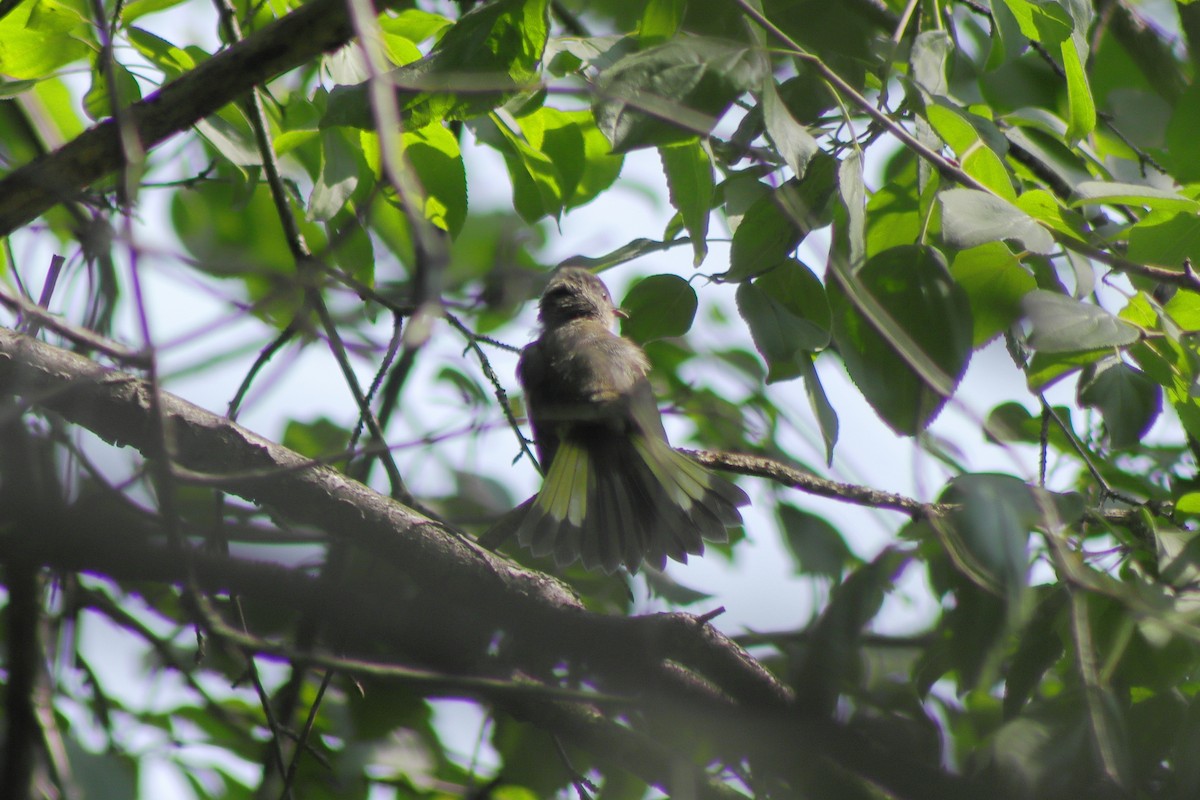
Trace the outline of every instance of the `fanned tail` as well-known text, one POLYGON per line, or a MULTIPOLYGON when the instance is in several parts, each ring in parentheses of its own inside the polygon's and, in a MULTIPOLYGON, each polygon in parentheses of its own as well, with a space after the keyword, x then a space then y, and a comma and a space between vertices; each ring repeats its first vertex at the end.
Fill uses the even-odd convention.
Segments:
POLYGON ((542 488, 518 530, 518 540, 538 557, 553 554, 557 565, 563 567, 580 558, 586 568, 615 572, 622 564, 635 573, 643 563, 662 569, 667 558, 682 562, 703 552, 703 541, 727 542, 727 528, 742 524, 738 507, 750 503, 744 491, 673 449, 665 440, 635 434, 629 438, 608 436, 584 440, 563 439, 545 477, 542 488))

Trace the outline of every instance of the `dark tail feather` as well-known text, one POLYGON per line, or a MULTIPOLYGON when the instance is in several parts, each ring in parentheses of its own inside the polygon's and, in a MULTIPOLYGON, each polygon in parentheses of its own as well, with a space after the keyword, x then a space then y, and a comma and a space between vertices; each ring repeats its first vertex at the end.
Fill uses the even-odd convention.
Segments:
POLYGON ((664 439, 637 436, 627 439, 606 433, 605 437, 589 441, 562 440, 543 482, 543 486, 518 529, 518 540, 538 557, 553 554, 557 565, 563 567, 580 557, 585 567, 612 573, 623 563, 633 573, 644 563, 662 569, 667 558, 686 563, 689 554, 702 554, 704 541, 727 542, 727 527, 742 524, 737 508, 750 502, 743 490, 674 450, 664 439))

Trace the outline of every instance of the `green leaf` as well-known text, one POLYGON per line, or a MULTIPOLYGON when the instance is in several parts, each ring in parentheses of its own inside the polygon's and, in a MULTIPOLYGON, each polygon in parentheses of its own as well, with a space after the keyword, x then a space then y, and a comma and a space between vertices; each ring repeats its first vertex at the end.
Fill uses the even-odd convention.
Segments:
POLYGON ((1180 195, 1176 193, 1149 186, 1125 183, 1098 181, 1086 181, 1075 185, 1069 205, 1073 208, 1088 204, 1113 204, 1142 206, 1153 210, 1195 213, 1200 211, 1200 202, 1180 195))
POLYGON ((1123 321, 1096 305, 1080 301, 1065 295, 1039 289, 1026 294, 1022 300, 1022 306, 1029 320, 1031 327, 1027 340, 1028 347, 1048 353, 1082 351, 1127 346, 1137 341, 1140 335, 1138 328, 1123 321))
POLYGON ((1026 585, 1029 566, 1028 541, 1030 530, 1043 520, 1043 511, 1029 486, 1014 476, 998 474, 966 474, 954 478, 940 497, 939 502, 958 506, 946 516, 976 567, 982 569, 991 583, 1010 602, 1015 601, 1026 585))
POLYGON ((454 25, 454 20, 442 15, 420 10, 415 8, 404 8, 379 17, 380 28, 386 33, 401 37, 417 44, 440 36, 454 25))
POLYGON ((945 94, 947 90, 946 67, 948 58, 954 51, 954 43, 948 34, 941 30, 922 31, 915 37, 910 58, 911 73, 914 80, 919 87, 930 95, 938 95, 945 94))
POLYGON ((588 110, 565 111, 543 106, 517 117, 516 121, 529 145, 546 156, 558 171, 560 188, 566 210, 588 203, 614 182, 622 169, 623 158, 609 154, 608 141, 595 125, 591 114, 588 110))
POLYGON ((1136 447, 1162 410, 1162 388, 1143 372, 1121 361, 1114 361, 1106 366, 1102 364, 1088 382, 1080 384, 1078 396, 1081 405, 1098 408, 1103 418, 1109 445, 1115 449, 1136 447))
POLYGON ((185 0, 133 0, 121 7, 121 20, 124 26, 128 27, 135 20, 143 16, 169 9, 181 4, 185 0))
POLYGON ((834 159, 822 156, 813 160, 803 180, 789 180, 777 189, 759 197, 743 215, 734 233, 730 253, 730 270, 721 277, 729 281, 741 281, 767 271, 788 257, 812 230, 828 223, 834 189, 834 169, 837 163, 834 159))
POLYGON ((1162 156, 1171 167, 1171 175, 1180 182, 1192 182, 1200 180, 1200 149, 1194 147, 1196 130, 1200 130, 1200 82, 1193 81, 1178 99, 1174 106, 1166 131, 1166 148, 1162 156))
POLYGON ((970 302, 973 321, 973 346, 977 348, 1009 328, 1021 315, 1021 297, 1036 288, 1036 280, 1003 243, 993 242, 957 252, 950 268, 952 276, 965 291, 970 302))
MULTIPOLYGON (((415 172, 422 189, 425 219, 456 237, 461 230, 467 217, 468 203, 466 174, 458 140, 449 128, 438 122, 416 130, 405 130, 402 137, 402 146, 405 157, 415 172)), ((361 132, 364 138, 369 133, 361 132)))
POLYGON ((535 149, 508 127, 498 114, 489 119, 478 123, 474 128, 476 135, 480 140, 501 152, 507 165, 513 189, 513 205, 518 214, 528 223, 535 222, 545 216, 560 217, 563 207, 563 196, 560 173, 552 160, 545 154, 535 149))
POLYGON ((613 144, 613 151, 620 153, 647 146, 659 146, 687 140, 698 134, 707 135, 737 96, 760 86, 767 74, 767 61, 757 49, 732 43, 726 40, 692 36, 675 39, 626 56, 600 73, 596 80, 597 99, 593 107, 597 124, 613 144))
POLYGON ((326 417, 319 417, 310 422, 291 420, 286 425, 282 441, 283 445, 307 458, 319 459, 343 452, 349 445, 350 432, 326 417))
POLYGON ((805 393, 818 424, 826 450, 826 462, 827 466, 832 464, 833 452, 839 436, 839 421, 836 411, 828 399, 813 362, 813 357, 798 356, 797 360, 805 385, 805 393))
POLYGON ((762 110, 766 132, 774 144, 777 151, 783 158, 796 177, 803 178, 809 162, 819 149, 818 143, 805 126, 795 120, 782 100, 773 78, 765 82, 762 92, 762 110))
POLYGON ((682 22, 687 5, 686 0, 649 0, 645 6, 638 29, 638 38, 643 46, 650 46, 667 40, 675 36, 682 22))
POLYGON ((172 80, 195 67, 197 62, 190 52, 177 46, 172 43, 138 27, 130 27, 127 31, 128 38, 140 54, 162 71, 168 80, 172 80))
POLYGON ((782 502, 778 507, 778 514, 786 545, 796 563, 798 574, 809 574, 827 577, 836 580, 840 579, 846 566, 853 562, 854 557, 839 531, 824 518, 782 502))
POLYGON ((663 147, 659 149, 668 184, 669 196, 672 206, 678 210, 691 239, 694 254, 693 265, 699 268, 707 253, 707 240, 710 212, 713 204, 714 192, 713 172, 709 154, 697 139, 663 147))
POLYGON ((1184 260, 1190 258, 1195 263, 1200 263, 1200 217, 1191 213, 1176 213, 1152 212, 1133 226, 1128 233, 1128 258, 1140 263, 1167 267, 1181 270, 1184 260))
POLYGON ((622 301, 621 306, 630 316, 621 323, 622 334, 641 344, 654 339, 682 336, 690 329, 699 304, 695 291, 687 281, 677 276, 664 274, 644 278, 633 286, 622 301))
POLYGON ((1061 42, 1060 49, 1067 80, 1068 98, 1068 121, 1067 140, 1073 142, 1087 136, 1096 128, 1096 111, 1084 64, 1085 56, 1074 36, 1061 42))
MULTIPOLYGON (((548 33, 547 12, 548 0, 494 0, 472 9, 447 30, 428 56, 392 71, 387 77, 396 85, 408 126, 416 130, 435 122, 472 119, 494 110, 513 94, 536 80, 548 33)), ((334 87, 321 126, 349 126, 373 130, 374 124, 365 82, 355 85, 334 87)))
POLYGON ((1042 391, 1063 378, 1078 371, 1085 366, 1098 362, 1112 355, 1112 348, 1075 352, 1051 352, 1041 351, 1035 352, 1026 369, 1027 384, 1031 391, 1042 391))
POLYGON ((321 149, 322 159, 320 172, 309 198, 308 219, 326 221, 331 219, 343 208, 358 184, 359 178, 360 156, 347 142, 342 129, 328 128, 321 132, 322 145, 321 149))
POLYGON ((866 244, 866 192, 864 180, 862 159, 858 150, 854 150, 840 161, 837 173, 838 185, 838 194, 846 214, 846 224, 842 233, 847 250, 850 267, 856 270, 861 266, 867 257, 866 244))
MULTIPOLYGON (((113 116, 113 107, 110 97, 110 82, 107 77, 106 71, 98 64, 93 67, 92 76, 92 84, 84 98, 84 109, 89 118, 96 121, 113 116)), ((142 95, 137 81, 127 68, 115 61, 111 66, 116 85, 118 97, 117 107, 123 109, 141 99, 142 95)))
POLYGON ((1041 254, 1051 254, 1055 248, 1053 237, 1035 220, 1015 205, 995 196, 978 190, 956 188, 940 192, 939 199, 942 205, 942 232, 947 241, 959 248, 970 248, 984 243, 1009 239, 1019 241, 1026 250, 1041 254))
POLYGON ((48 76, 60 67, 87 56, 93 51, 85 42, 89 24, 78 12, 68 6, 49 0, 25 0, 16 4, 8 14, 0 19, 0 74, 17 79, 35 79, 48 76))
POLYGON ((1086 241, 1084 221, 1078 213, 1070 211, 1063 207, 1055 196, 1043 189, 1032 189, 1024 192, 1017 198, 1015 205, 1048 228, 1067 235, 1079 241, 1086 241))
POLYGON ((802 263, 789 259, 753 282, 742 283, 738 288, 736 298, 739 312, 748 325, 756 347, 768 363, 767 383, 798 377, 803 374, 801 362, 808 359, 808 353, 824 348, 829 343, 831 315, 823 287, 815 275, 802 263))
POLYGON ((837 277, 826 282, 833 315, 833 336, 852 379, 881 418, 897 433, 916 436, 935 417, 964 374, 971 352, 973 326, 968 299, 964 291, 952 280, 941 253, 925 246, 902 246, 875 255, 853 276, 830 270, 837 277))
POLYGON ((677 246, 675 242, 650 240, 645 238, 639 238, 633 240, 609 253, 596 257, 576 255, 564 259, 558 266, 572 265, 585 267, 595 272, 599 272, 629 261, 635 260, 649 254, 665 251, 677 246))
MULTIPOLYGON (((1042 418, 1032 414, 1019 403, 1010 401, 995 407, 989 414, 984 427, 990 440, 1002 442, 1021 442, 1041 445, 1042 427, 1042 418)), ((1061 453, 1074 453, 1071 440, 1059 425, 1051 421, 1047 428, 1047 442, 1061 453)), ((1053 408, 1057 417, 1073 430, 1070 409, 1065 406, 1057 406, 1053 408)))

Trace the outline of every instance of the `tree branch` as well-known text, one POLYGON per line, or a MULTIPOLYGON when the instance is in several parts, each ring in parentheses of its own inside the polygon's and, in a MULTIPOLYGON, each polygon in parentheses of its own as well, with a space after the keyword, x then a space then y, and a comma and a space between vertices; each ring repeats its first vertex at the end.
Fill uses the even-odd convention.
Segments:
MULTIPOLYGON (((128 108, 124 121, 137 133, 143 151, 147 151, 233 101, 255 86, 347 43, 353 35, 343 0, 314 0, 227 49, 128 108)), ((59 203, 71 200, 94 182, 120 168, 124 160, 117 122, 110 118, 98 123, 62 147, 15 170, 0 181, 0 238, 18 229, 59 203)))

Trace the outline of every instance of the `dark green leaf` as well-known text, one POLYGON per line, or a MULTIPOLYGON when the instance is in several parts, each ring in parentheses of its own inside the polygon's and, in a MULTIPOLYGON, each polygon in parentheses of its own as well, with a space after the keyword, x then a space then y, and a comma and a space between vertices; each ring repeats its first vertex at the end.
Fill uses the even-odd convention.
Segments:
POLYGON ((648 254, 664 251, 676 246, 676 242, 670 241, 659 241, 642 238, 637 238, 605 255, 594 257, 579 255, 569 257, 560 262, 559 266, 573 265, 586 267, 597 272, 634 260, 648 254))
POLYGON ((823 518, 786 503, 779 505, 778 512, 784 535, 784 540, 796 563, 798 573, 818 575, 838 580, 846 566, 851 563, 854 557, 838 530, 823 518))
POLYGON ((623 300, 621 306, 630 316, 622 322, 622 334, 640 343, 655 339, 685 335, 691 327, 698 305, 696 292, 687 281, 677 276, 664 274, 647 277, 633 286, 623 300))
POLYGON ((826 452, 826 465, 832 465, 833 452, 839 436, 839 421, 836 411, 828 399, 812 359, 798 356, 797 361, 804 379, 806 395, 821 432, 826 452))
POLYGON ((601 73, 596 80, 598 98, 594 106, 597 124, 613 144, 613 152, 627 152, 640 147, 665 145, 708 134, 737 96, 760 85, 767 74, 767 62, 758 50, 724 40, 699 37, 684 37, 626 56, 601 73))
POLYGON ((802 181, 789 180, 777 189, 761 196, 750 205, 735 229, 730 254, 730 269, 722 278, 731 281, 741 281, 766 272, 789 256, 803 239, 814 229, 828 223, 833 195, 835 159, 819 155, 813 159, 802 181))
POLYGON ((288 421, 281 444, 306 457, 315 459, 329 456, 346 451, 351 433, 326 417, 320 417, 310 422, 303 422, 296 420, 288 421))
POLYGON ((1010 602, 1014 602, 1026 585, 1029 566, 1028 541, 1030 530, 1043 519, 1042 510, 1029 486, 1015 477, 997 474, 968 474, 954 478, 940 498, 941 502, 959 506, 946 517, 977 568, 981 569, 994 588, 1010 602))
POLYGON ((736 297, 739 312, 748 325, 757 348, 768 362, 768 382, 797 377, 802 374, 800 359, 808 358, 806 354, 824 348, 830 340, 830 313, 824 290, 819 281, 805 265, 793 260, 786 260, 754 282, 745 282, 739 286, 736 297))
POLYGON ((1142 438, 1157 418, 1162 408, 1162 388, 1143 372, 1121 361, 1115 361, 1107 365, 1101 365, 1090 379, 1079 387, 1079 400, 1081 404, 1099 409, 1104 421, 1109 445, 1117 450, 1138 446, 1142 438))
POLYGON ((897 434, 916 435, 935 417, 962 376, 971 355, 972 323, 967 295, 952 281, 941 253, 928 247, 907 246, 894 248, 874 256, 853 277, 835 273, 826 286, 833 311, 833 335, 851 377, 879 415, 897 434))

